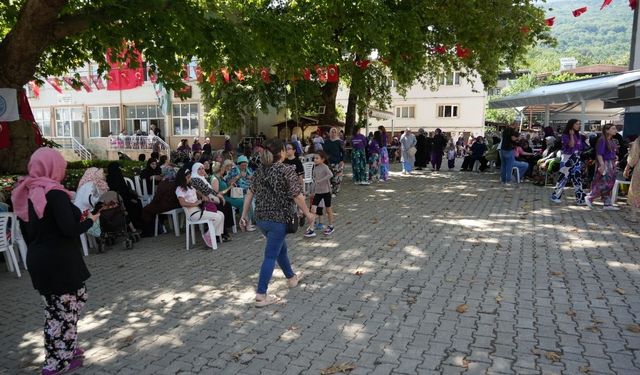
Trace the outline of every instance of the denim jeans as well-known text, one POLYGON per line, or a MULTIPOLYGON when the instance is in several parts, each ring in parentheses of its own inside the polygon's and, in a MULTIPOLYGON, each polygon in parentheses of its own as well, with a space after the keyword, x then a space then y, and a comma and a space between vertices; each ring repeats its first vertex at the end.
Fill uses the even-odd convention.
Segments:
MULTIPOLYGON (((524 178, 526 173, 529 167, 529 163, 522 161, 514 160, 513 168, 514 167, 515 167, 519 169, 520 183, 524 178)), ((512 173, 509 174, 512 176, 512 173)))
POLYGON ((515 160, 513 150, 500 150, 501 167, 500 174, 500 178, 502 183, 511 183, 512 170, 515 160))
POLYGON ((285 241, 286 231, 286 224, 269 221, 257 220, 256 224, 260 230, 267 238, 263 262, 260 271, 257 292, 259 294, 266 294, 270 280, 272 276, 275 267, 276 261, 287 279, 291 278, 295 276, 290 263, 287 252, 287 246, 285 241))

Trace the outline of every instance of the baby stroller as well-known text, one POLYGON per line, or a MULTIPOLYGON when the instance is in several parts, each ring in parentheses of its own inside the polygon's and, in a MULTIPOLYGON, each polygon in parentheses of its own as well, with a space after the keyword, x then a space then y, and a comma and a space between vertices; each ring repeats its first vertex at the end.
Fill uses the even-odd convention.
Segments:
POLYGON ((100 223, 101 235, 99 243, 111 246, 115 244, 116 240, 120 237, 125 237, 123 245, 124 249, 132 249, 134 243, 139 241, 140 235, 131 229, 128 216, 121 197, 116 191, 108 191, 101 196, 100 201, 100 223))

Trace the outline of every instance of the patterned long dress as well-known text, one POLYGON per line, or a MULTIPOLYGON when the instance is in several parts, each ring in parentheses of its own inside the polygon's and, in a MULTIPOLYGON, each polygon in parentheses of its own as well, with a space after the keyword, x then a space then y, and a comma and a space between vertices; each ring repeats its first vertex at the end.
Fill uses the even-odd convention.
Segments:
POLYGON ((627 165, 633 168, 633 172, 631 178, 631 182, 628 193, 628 202, 631 206, 637 210, 640 210, 640 150, 634 150, 639 143, 635 143, 634 146, 629 154, 627 161, 627 165))

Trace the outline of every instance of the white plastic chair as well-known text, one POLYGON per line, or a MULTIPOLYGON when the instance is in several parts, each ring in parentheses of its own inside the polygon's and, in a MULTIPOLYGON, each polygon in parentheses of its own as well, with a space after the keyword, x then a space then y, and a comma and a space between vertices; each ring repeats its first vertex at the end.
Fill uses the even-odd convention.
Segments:
POLYGON ((306 162, 304 163, 303 164, 304 171, 303 184, 303 192, 305 195, 309 193, 310 187, 313 182, 313 172, 314 162, 306 162))
POLYGON ((135 183, 135 190, 141 200, 143 207, 147 205, 151 202, 151 197, 148 193, 147 184, 146 185, 146 180, 141 178, 141 177, 137 175, 134 177, 135 183))
POLYGON ((618 196, 619 190, 620 185, 630 185, 631 181, 621 180, 616 180, 612 191, 612 196, 611 198, 612 204, 615 204, 618 196))
POLYGON ((18 250, 19 250, 23 265, 25 270, 27 270, 27 252, 28 248, 21 232, 20 226, 14 213, 12 213, 12 221, 15 220, 15 230, 14 243, 18 245, 18 250))
POLYGON ((511 173, 515 172, 516 176, 516 182, 519 183, 521 182, 519 170, 517 167, 513 167, 511 173))
POLYGON ((21 277, 20 269, 17 260, 13 247, 14 241, 15 241, 16 225, 15 215, 12 213, 0 213, 0 252, 4 252, 8 270, 11 272, 15 271, 18 277, 21 277), (11 239, 8 238, 9 230, 11 233, 11 239))
POLYGON ((186 244, 186 249, 190 251, 190 246, 191 244, 195 245, 195 226, 199 225, 202 233, 204 233, 203 228, 205 224, 208 226, 209 234, 211 237, 212 243, 212 247, 214 250, 218 248, 216 238, 216 234, 214 224, 212 220, 203 219, 201 220, 190 220, 189 214, 187 210, 183 208, 185 216, 186 244))
POLYGON ((85 232, 80 235, 80 239, 84 255, 85 256, 89 256, 89 242, 88 237, 85 232))
POLYGON ((134 181, 127 177, 124 177, 124 179, 127 184, 132 190, 137 191, 136 188, 134 181))
POLYGON ((178 219, 178 214, 184 214, 184 212, 181 208, 177 208, 172 210, 167 211, 157 214, 155 220, 155 227, 154 236, 158 236, 159 215, 170 215, 172 218, 172 224, 176 238, 180 236, 180 227, 178 219))
POLYGON ((236 212, 237 208, 236 207, 232 207, 232 216, 233 220, 232 233, 237 233, 236 216, 236 212))
POLYGON ((480 172, 480 168, 481 164, 480 160, 475 160, 473 165, 472 170, 474 172, 480 172))

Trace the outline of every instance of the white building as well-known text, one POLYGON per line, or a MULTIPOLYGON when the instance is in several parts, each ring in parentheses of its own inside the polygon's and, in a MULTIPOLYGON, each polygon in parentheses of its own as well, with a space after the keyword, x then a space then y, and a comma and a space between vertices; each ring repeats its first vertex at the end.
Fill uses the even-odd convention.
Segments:
MULTIPOLYGON (((416 131, 421 128, 431 132, 438 128, 446 133, 450 133, 456 136, 460 133, 479 135, 483 133, 485 110, 487 95, 481 80, 475 79, 470 83, 457 72, 440 78, 440 85, 436 91, 418 84, 411 87, 403 98, 392 86, 390 110, 393 114, 393 118, 388 120, 378 120, 370 117, 369 122, 372 126, 371 130, 382 124, 388 130, 397 133, 406 128, 410 128, 416 131)), ((338 93, 337 102, 346 108, 348 100, 348 89, 341 87, 338 93)))

